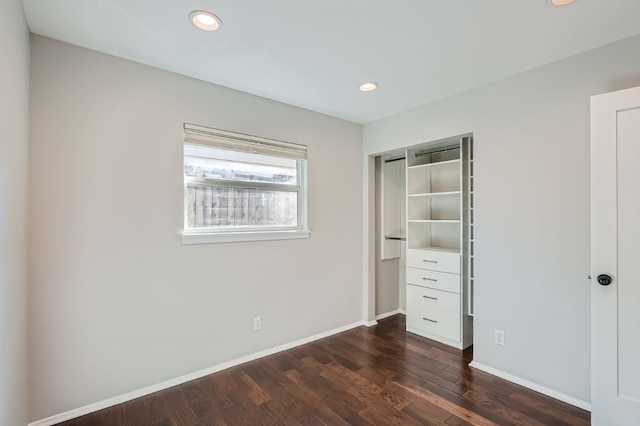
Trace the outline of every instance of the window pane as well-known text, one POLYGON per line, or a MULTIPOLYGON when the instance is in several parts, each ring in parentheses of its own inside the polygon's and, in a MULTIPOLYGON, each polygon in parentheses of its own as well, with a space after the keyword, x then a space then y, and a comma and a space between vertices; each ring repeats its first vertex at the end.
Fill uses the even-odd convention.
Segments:
POLYGON ((269 162, 270 157, 264 155, 260 156, 263 161, 259 163, 236 161, 226 159, 210 158, 184 155, 184 172, 185 176, 252 182, 263 182, 293 185, 297 185, 297 165, 296 160, 273 159, 277 161, 269 162))
POLYGON ((189 228, 213 228, 218 227, 227 229, 232 228, 287 227, 297 227, 297 192, 277 191, 258 189, 232 188, 191 185, 187 186, 187 211, 189 228))

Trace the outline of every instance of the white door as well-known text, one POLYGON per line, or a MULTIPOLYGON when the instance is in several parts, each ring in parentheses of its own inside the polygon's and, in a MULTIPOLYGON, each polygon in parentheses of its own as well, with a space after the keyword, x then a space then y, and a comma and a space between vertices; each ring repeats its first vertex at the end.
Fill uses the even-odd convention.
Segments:
POLYGON ((591 363, 592 424, 596 426, 607 426, 640 425, 640 87, 591 97, 591 363), (607 286, 607 276, 612 279, 607 286))

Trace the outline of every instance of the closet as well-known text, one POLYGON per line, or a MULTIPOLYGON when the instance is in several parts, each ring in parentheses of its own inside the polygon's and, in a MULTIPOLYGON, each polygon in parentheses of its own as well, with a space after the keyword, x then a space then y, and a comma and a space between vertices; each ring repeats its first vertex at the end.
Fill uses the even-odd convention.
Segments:
POLYGON ((470 135, 409 148, 406 152, 406 213, 407 217, 406 290, 406 317, 407 331, 462 349, 471 345, 473 340, 473 264, 474 260, 473 219, 473 143, 470 135))
POLYGON ((400 312, 406 314, 406 330, 460 349, 468 348, 473 342, 474 231, 474 212, 473 141, 470 135, 431 142, 388 153, 376 158, 376 317, 380 318, 400 312))

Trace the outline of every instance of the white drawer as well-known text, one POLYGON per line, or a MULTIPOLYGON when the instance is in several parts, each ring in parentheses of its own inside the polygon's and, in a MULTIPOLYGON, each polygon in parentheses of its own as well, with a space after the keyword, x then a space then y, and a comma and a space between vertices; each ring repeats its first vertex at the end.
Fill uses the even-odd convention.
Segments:
POLYGON ((412 302, 454 312, 460 312, 460 296, 457 294, 411 285, 407 285, 406 290, 406 298, 407 302, 412 302))
POLYGON ((457 274, 460 274, 460 254, 443 251, 419 250, 415 249, 407 250, 407 267, 420 268, 457 274))
POLYGON ((406 281, 409 284, 441 290, 459 294, 461 284, 460 279, 460 275, 456 274, 440 272, 422 269, 412 268, 407 268, 406 275, 406 281))
POLYGON ((429 333, 440 336, 453 341, 460 341, 460 314, 458 313, 423 305, 415 302, 407 301, 406 320, 407 327, 414 328, 429 333))

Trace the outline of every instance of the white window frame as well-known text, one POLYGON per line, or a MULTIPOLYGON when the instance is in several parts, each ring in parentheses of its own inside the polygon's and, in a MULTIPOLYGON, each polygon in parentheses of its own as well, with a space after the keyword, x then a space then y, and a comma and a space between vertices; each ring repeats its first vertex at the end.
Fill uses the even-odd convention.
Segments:
POLYGON ((309 238, 310 234, 307 221, 307 199, 306 146, 216 129, 184 123, 184 142, 183 147, 192 146, 227 150, 287 158, 296 160, 297 168, 297 186, 262 182, 254 182, 232 181, 210 178, 203 178, 185 177, 183 169, 183 183, 184 189, 183 208, 184 222, 182 236, 182 244, 201 244, 309 238), (188 228, 188 212, 187 183, 193 183, 209 186, 236 188, 250 188, 297 192, 297 227, 270 227, 232 229, 188 228))

